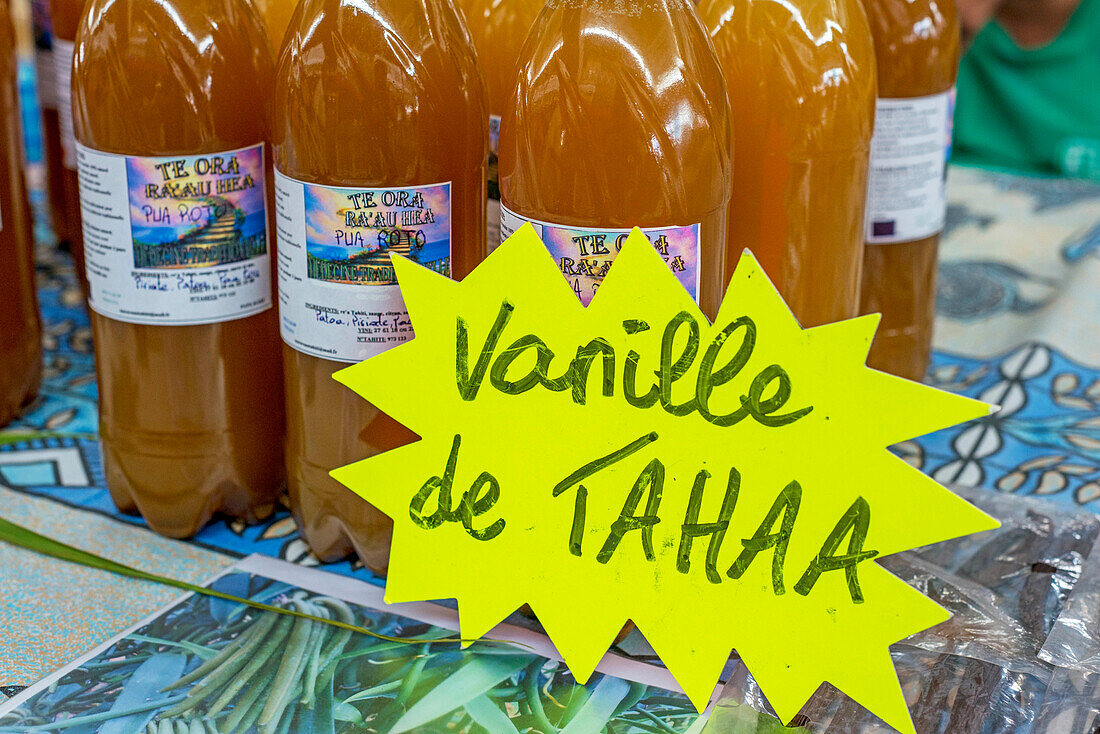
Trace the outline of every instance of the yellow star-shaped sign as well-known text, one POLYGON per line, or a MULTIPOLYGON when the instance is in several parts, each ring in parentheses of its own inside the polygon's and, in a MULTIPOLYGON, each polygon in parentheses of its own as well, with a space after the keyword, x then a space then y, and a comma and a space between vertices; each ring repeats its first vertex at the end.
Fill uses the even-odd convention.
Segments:
POLYGON ((732 649, 737 649, 782 720, 789 721, 822 683, 829 681, 900 731, 914 730, 888 652, 891 644, 947 619, 947 612, 876 564, 875 558, 997 526, 996 522, 887 451, 895 443, 988 414, 989 406, 874 371, 864 366, 878 317, 867 317, 804 331, 750 253, 743 256, 715 323, 707 320, 640 231, 633 232, 589 308, 583 308, 531 227, 524 227, 460 284, 398 257, 393 260, 417 337, 410 342, 339 373, 336 378, 423 437, 421 441, 332 472, 333 476, 395 520, 386 599, 391 602, 456 598, 463 638, 479 638, 523 604, 529 604, 578 680, 585 682, 627 621, 635 623, 700 710, 707 704, 732 649))

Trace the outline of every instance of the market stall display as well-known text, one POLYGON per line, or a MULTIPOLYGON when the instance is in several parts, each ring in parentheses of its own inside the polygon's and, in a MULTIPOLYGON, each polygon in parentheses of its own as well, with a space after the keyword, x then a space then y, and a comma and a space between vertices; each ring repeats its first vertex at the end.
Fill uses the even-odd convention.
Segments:
POLYGON ((270 160, 266 143, 273 66, 259 18, 236 0, 99 0, 89 3, 78 31, 72 100, 77 141, 98 382, 104 466, 113 497, 123 510, 139 511, 159 533, 189 538, 218 511, 255 520, 272 513, 284 475, 282 457, 283 411, 277 325, 271 289, 272 252, 268 245, 268 193, 270 160))
MULTIPOLYGON (((584 306, 636 308, 660 290, 658 277, 627 299, 615 279, 593 300, 635 224, 674 274, 677 298, 693 297, 712 319, 743 249, 755 252, 804 327, 882 311, 869 365, 1001 407, 988 417, 891 447, 893 453, 1001 522, 1001 529, 875 559, 848 548, 870 578, 891 574, 951 613, 950 619, 889 648, 905 701, 883 718, 904 729, 907 708, 917 732, 1091 733, 1100 723, 1100 524, 1090 510, 1100 497, 1099 189, 1092 185, 947 166, 959 49, 953 3, 831 0, 824 5, 737 0, 645 0, 87 0, 36 0, 39 90, 49 108, 51 52, 62 100, 42 121, 56 155, 27 152, 39 230, 47 225, 43 183, 52 185, 54 230, 72 245, 77 269, 43 236, 36 253, 44 362, 39 357, 27 210, 10 58, 0 58, 0 265, 0 490, 8 517, 172 577, 191 574, 196 553, 222 569, 241 554, 263 553, 325 570, 287 578, 249 560, 226 589, 343 621, 346 586, 355 579, 413 598, 456 597, 471 621, 509 612, 493 601, 529 579, 480 572, 481 592, 453 586, 469 572, 462 549, 410 576, 409 555, 446 544, 399 541, 390 578, 390 520, 328 475, 365 458, 390 469, 352 487, 401 522, 438 519, 463 540, 497 515, 517 534, 518 509, 499 499, 524 476, 536 485, 540 456, 521 439, 530 425, 472 426, 461 446, 471 451, 479 429, 502 438, 479 462, 515 464, 519 472, 493 494, 491 478, 444 495, 449 469, 386 450, 431 442, 454 422, 443 393, 416 422, 403 409, 428 390, 424 358, 357 390, 372 406, 333 379, 338 371, 410 341, 425 312, 395 281, 394 253, 421 265, 434 287, 466 277, 502 239, 486 228, 502 198, 503 238, 530 222, 532 263, 480 287, 483 296, 505 281, 520 302, 560 274, 584 306), (419 486, 422 470, 439 507, 404 506, 402 476, 419 486), (89 244, 91 322, 81 303, 83 235, 89 244), (68 223, 87 218, 75 239, 68 223)), ((418 643, 409 655, 314 626, 189 599, 119 635, 155 606, 143 590, 104 594, 92 571, 37 557, 6 542, 0 548, 13 596, 2 605, 11 623, 0 653, 0 692, 8 696, 107 639, 103 646, 27 691, 0 719, 0 732, 49 730, 50 721, 75 731, 411 731, 773 732, 789 728, 809 732, 891 732, 851 680, 888 680, 871 665, 838 669, 798 713, 745 625, 723 672, 709 713, 698 717, 711 666, 669 665, 695 704, 685 698, 654 651, 704 633, 673 620, 650 633, 628 625, 612 650, 624 666, 584 681, 548 658, 418 643)), ((484 322, 459 314, 440 331, 460 389, 472 379, 504 393, 537 352, 533 376, 552 393, 568 379, 538 372, 570 361, 572 346, 548 357, 531 338, 492 346, 484 322), (484 340, 486 365, 471 363, 484 340)), ((678 409, 660 387, 685 377, 698 355, 672 332, 655 372, 647 363, 649 322, 620 319, 636 350, 624 362, 593 362, 592 374, 617 374, 625 366, 642 386, 655 385, 653 411, 678 409)), ((645 539, 690 531, 670 509, 683 489, 672 466, 667 489, 623 510, 624 556, 648 556, 645 539), (630 522, 665 521, 656 534, 630 522)), ((570 662, 582 631, 605 627, 607 609, 510 618, 525 633, 545 628, 570 662)), ((353 604, 351 620, 397 632, 444 634, 459 622, 426 626, 353 604)), ((881 490, 852 450, 825 451, 862 497, 881 490)), ((754 541, 739 513, 724 547, 772 555, 765 518, 754 541)), ((583 464, 603 430, 582 419, 570 444, 562 466, 583 464)), ((547 584, 551 554, 525 550, 505 559, 547 584)), ((548 324, 593 319, 564 289, 548 324)), ((579 489, 565 499, 574 521, 607 509, 579 489)), ((0 54, 9 2, 25 21, 29 0, 0 0, 0 54)), ((787 669, 804 667, 822 633, 785 660, 787 669)), ((30 54, 19 62, 22 88, 35 88, 30 54)), ((804 397, 796 383, 764 403, 804 397)), ((755 305, 732 297, 751 321, 755 305)), ((577 592, 563 585, 550 607, 577 592)))

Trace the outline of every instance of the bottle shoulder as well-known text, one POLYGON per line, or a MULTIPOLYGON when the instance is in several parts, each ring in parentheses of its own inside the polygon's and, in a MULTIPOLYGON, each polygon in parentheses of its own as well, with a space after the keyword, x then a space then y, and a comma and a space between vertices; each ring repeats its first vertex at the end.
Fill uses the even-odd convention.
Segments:
POLYGON ((223 151, 263 143, 268 127, 268 106, 273 67, 269 47, 260 20, 250 3, 233 0, 91 0, 77 31, 73 83, 74 124, 79 142, 103 151, 136 155, 153 155, 223 151))
POLYGON ((814 3, 798 3, 775 0, 703 0, 700 4, 700 13, 728 78, 746 77, 747 83, 780 85, 806 97, 865 97, 875 73, 875 51, 867 17, 859 0, 830 0, 814 3))
POLYGON ((483 83, 469 38, 451 4, 434 0, 424 3, 374 3, 375 13, 362 12, 363 4, 335 0, 318 4, 318 11, 299 13, 288 32, 275 74, 272 137, 276 167, 289 175, 314 182, 359 184, 363 181, 414 181, 429 184, 459 176, 451 169, 483 167, 488 157, 487 106, 483 83), (419 9, 420 13, 408 12, 401 7, 419 9))
POLYGON ((477 77, 476 59, 468 37, 453 12, 444 15, 445 9, 441 3, 428 3, 427 8, 436 12, 436 17, 393 12, 392 5, 378 3, 374 13, 365 13, 357 3, 340 2, 333 11, 301 16, 298 28, 290 28, 276 71, 276 85, 286 91, 308 92, 310 85, 323 84, 327 95, 338 89, 350 104, 370 102, 372 107, 387 103, 407 101, 414 106, 429 97, 431 91, 466 91, 461 89, 447 90, 446 84, 477 77))
POLYGON ((83 54, 94 57, 127 54, 136 62, 148 66, 156 62, 158 54, 163 55, 165 63, 186 63, 216 68, 244 63, 243 74, 255 67, 272 67, 271 50, 267 46, 261 18, 250 1, 234 0, 90 0, 79 15, 78 41, 83 54))
POLYGON ((570 27, 572 18, 560 8, 555 12, 545 12, 525 46, 519 66, 519 87, 510 111, 529 121, 534 129, 541 127, 540 122, 558 118, 570 118, 565 132, 599 137, 602 131, 620 138, 634 136, 650 141, 653 128, 662 128, 678 139, 695 130, 727 128, 729 115, 724 82, 715 54, 700 26, 690 19, 666 16, 614 19, 619 22, 591 20, 583 27, 570 27))
POLYGON ((647 221, 694 221, 727 205, 730 191, 733 137, 728 96, 717 57, 695 13, 681 3, 656 1, 629 5, 633 12, 616 11, 622 4, 606 2, 583 3, 570 0, 554 0, 543 10, 522 52, 516 91, 502 119, 499 162, 503 199, 517 210, 569 221, 608 221, 609 211, 646 210, 647 221))
POLYGON ((860 150, 870 145, 877 88, 877 62, 868 20, 859 0, 826 0, 812 3, 781 0, 701 0, 700 13, 722 65, 735 118, 735 134, 749 145, 761 145, 761 140, 782 141, 787 155, 860 150))
POLYGON ((960 26, 953 0, 917 0, 913 2, 904 2, 897 0, 878 0, 868 3, 867 11, 879 61, 879 75, 880 97, 902 97, 921 96, 945 92, 955 85, 961 54, 960 26))

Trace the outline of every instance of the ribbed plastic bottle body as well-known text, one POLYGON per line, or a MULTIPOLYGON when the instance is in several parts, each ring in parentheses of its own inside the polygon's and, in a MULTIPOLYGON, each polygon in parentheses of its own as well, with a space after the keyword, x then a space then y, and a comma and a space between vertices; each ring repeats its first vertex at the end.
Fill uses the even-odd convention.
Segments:
MULTIPOLYGON (((861 308, 864 313, 882 313, 882 320, 868 360, 871 366, 913 380, 924 380, 930 361, 935 309, 939 243, 946 203, 942 191, 931 196, 940 224, 930 236, 881 244, 869 240, 864 254, 864 282, 861 308)), ((865 0, 878 55, 879 97, 896 106, 906 101, 921 107, 914 107, 917 114, 936 114, 946 131, 941 144, 949 147, 954 100, 953 93, 960 61, 960 29, 954 3, 937 0, 865 0)), ((928 127, 933 134, 942 135, 944 131, 928 127)), ((946 165, 946 152, 941 161, 946 165)))
POLYGON ((331 378, 333 373, 380 350, 370 342, 383 337, 377 323, 399 321, 402 304, 386 307, 400 296, 396 284, 385 280, 389 248, 375 245, 393 234, 408 243, 404 222, 435 220, 415 227, 413 250, 421 261, 461 279, 485 257, 486 164, 488 153, 486 97, 468 36, 449 0, 304 0, 291 23, 276 74, 274 148, 280 184, 291 192, 281 202, 300 196, 316 203, 307 213, 303 203, 280 211, 280 297, 282 302, 287 418, 287 464, 292 505, 304 535, 317 555, 330 561, 355 551, 367 565, 382 572, 388 564, 391 521, 329 476, 330 470, 413 441, 415 435, 331 378), (317 305, 321 325, 299 329, 295 314, 317 305), (359 343, 342 322, 358 317, 359 343), (373 216, 393 218, 380 230, 373 216), (420 208, 409 205, 420 196, 428 203, 420 208), (334 228, 347 238, 329 241, 334 228), (291 247, 298 231, 302 242, 291 247))
POLYGON ((42 375, 41 327, 36 296, 32 244, 32 229, 23 173, 22 132, 17 90, 15 44, 7 0, 0 0, 0 271, 4 285, 0 290, 0 426, 7 424, 38 392, 42 375))
POLYGON ((731 273, 741 250, 752 250, 804 326, 815 326, 855 316, 858 310, 863 241, 863 218, 875 105, 875 58, 867 20, 858 0, 825 0, 813 3, 770 0, 700 0, 699 9, 722 63, 733 111, 735 147, 727 268, 731 273))
MULTIPOLYGON (((191 537, 218 511, 251 521, 271 514, 284 478, 282 384, 277 321, 265 260, 238 262, 232 252, 242 247, 237 226, 269 228, 264 210, 270 184, 270 156, 265 147, 273 65, 258 15, 245 0, 90 0, 78 30, 73 85, 75 132, 80 148, 86 239, 91 231, 108 245, 87 240, 89 269, 117 268, 116 250, 134 248, 134 256, 103 285, 92 284, 92 320, 100 395, 100 422, 105 471, 113 499, 122 511, 139 511, 156 531, 175 537, 191 537), (139 220, 164 216, 178 228, 179 217, 213 210, 219 215, 201 226, 211 238, 225 215, 236 240, 217 230, 222 250, 208 252, 226 267, 196 271, 186 259, 165 267, 164 262, 137 262, 139 220), (100 216, 109 185, 102 166, 124 165, 121 213, 124 243, 102 234, 115 223, 98 219, 90 230, 88 216, 100 216), (138 284, 152 324, 101 313, 135 306, 134 297, 112 298, 138 284), (240 299, 242 288, 259 303, 242 317, 224 317, 210 298, 240 299), (163 325, 156 311, 168 292, 193 303, 171 314, 184 324, 163 325), (237 187, 249 187, 250 204, 226 204, 237 187), (238 172, 214 180, 208 175, 224 168, 238 172), (145 188, 134 183, 140 173, 148 183, 145 188), (189 196, 178 187, 198 186, 189 196), (216 313, 196 324, 199 313, 216 313)), ((250 235, 250 242, 273 260, 274 236, 250 235)), ((179 244, 197 240, 194 233, 180 235, 179 244)))
POLYGON ((704 30, 688 0, 551 0, 540 14, 522 53, 517 88, 501 128, 500 169, 503 208, 521 220, 538 221, 545 232, 565 233, 584 228, 596 231, 612 253, 592 256, 548 245, 583 301, 589 301, 600 279, 589 275, 613 257, 616 232, 639 225, 658 241, 664 233, 679 251, 669 253, 670 263, 681 257, 680 279, 713 318, 725 287, 726 210, 729 202, 732 141, 727 97, 720 67, 704 30))

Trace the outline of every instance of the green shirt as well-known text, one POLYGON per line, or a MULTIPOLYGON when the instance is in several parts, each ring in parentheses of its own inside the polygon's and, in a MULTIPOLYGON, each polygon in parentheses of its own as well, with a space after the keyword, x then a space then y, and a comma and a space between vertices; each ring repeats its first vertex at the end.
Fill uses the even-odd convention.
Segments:
POLYGON ((1031 173, 1100 180, 1100 0, 1083 0, 1062 32, 1053 42, 1036 49, 1022 49, 995 21, 979 32, 961 65, 958 88, 954 161, 962 163, 1017 170, 1031 173))

